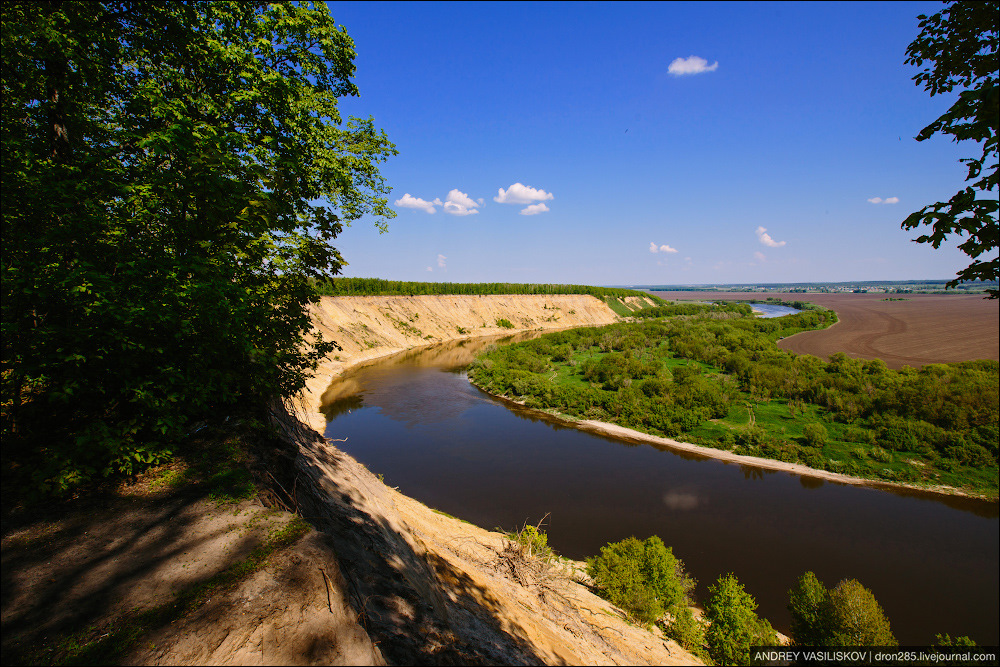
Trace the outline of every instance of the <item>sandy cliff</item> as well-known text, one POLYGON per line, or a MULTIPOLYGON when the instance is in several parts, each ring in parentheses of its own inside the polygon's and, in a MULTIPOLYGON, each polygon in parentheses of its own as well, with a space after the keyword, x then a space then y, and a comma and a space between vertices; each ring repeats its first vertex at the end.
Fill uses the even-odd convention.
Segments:
POLYGON ((326 419, 318 412, 322 396, 332 378, 349 366, 411 348, 451 340, 530 330, 604 325, 618 321, 618 317, 603 301, 588 295, 456 295, 436 296, 325 297, 311 308, 317 329, 325 339, 334 341, 342 348, 323 361, 295 406, 301 419, 322 433, 326 419), (502 320, 514 328, 499 325, 502 320))
POLYGON ((296 405, 299 417, 275 421, 298 450, 288 452, 281 477, 287 488, 296 487, 294 499, 303 515, 333 539, 344 581, 340 596, 353 602, 361 624, 389 662, 541 664, 701 664, 674 642, 626 623, 619 612, 584 586, 579 563, 538 570, 516 559, 503 536, 441 514, 383 484, 363 466, 317 435, 326 424, 318 406, 331 378, 349 366, 409 348, 460 338, 528 330, 607 324, 619 320, 606 304, 592 296, 543 296, 326 297, 313 308, 315 323, 326 339, 336 341, 341 349, 324 362, 296 405), (506 319, 514 329, 497 324, 506 319))

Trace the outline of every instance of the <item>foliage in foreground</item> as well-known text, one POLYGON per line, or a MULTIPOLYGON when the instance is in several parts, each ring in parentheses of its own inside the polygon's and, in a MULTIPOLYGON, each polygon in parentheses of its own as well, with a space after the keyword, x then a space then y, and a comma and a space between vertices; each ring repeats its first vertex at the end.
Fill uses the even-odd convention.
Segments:
POLYGON ((791 614, 791 628, 793 640, 799 645, 820 646, 897 646, 897 640, 891 631, 889 621, 871 591, 854 579, 841 580, 832 590, 828 590, 810 570, 802 575, 796 584, 789 592, 789 610, 791 614))
MULTIPOLYGON (((919 15, 921 32, 907 48, 907 64, 920 67, 929 61, 912 79, 932 96, 959 90, 958 98, 944 114, 920 131, 916 141, 923 141, 938 133, 949 135, 956 141, 971 141, 982 145, 982 156, 961 159, 967 168, 966 182, 972 182, 948 201, 931 204, 908 216, 901 225, 906 230, 929 224, 931 231, 914 240, 938 248, 950 234, 969 237, 957 247, 975 260, 946 285, 951 288, 962 282, 997 279, 1000 275, 1000 257, 996 256, 983 261, 978 257, 996 251, 1000 242, 1000 227, 997 216, 1000 205, 993 191, 997 190, 1000 161, 1000 70, 998 66, 998 47, 1000 36, 996 17, 1000 14, 1000 2, 956 0, 942 11, 930 16, 919 15)), ((1000 289, 987 289, 990 298, 1000 298, 1000 289)))
MULTIPOLYGON (((599 594, 623 610, 634 620, 644 625, 661 622, 666 633, 687 650, 721 665, 752 664, 750 647, 779 645, 778 635, 768 620, 757 615, 757 602, 732 573, 722 575, 708 590, 704 619, 697 619, 692 610, 695 582, 684 570, 683 564, 656 535, 641 541, 634 537, 603 546, 599 555, 587 559, 587 572, 594 581, 599 594)), ((812 571, 804 573, 789 592, 792 641, 799 646, 896 646, 897 642, 884 612, 870 590, 854 579, 845 579, 828 590, 812 571)), ((976 646, 968 636, 953 638, 938 634, 935 646, 976 646)), ((536 540, 539 534, 532 531, 527 540, 536 540)))
POLYGON ((281 2, 150 3, 148 2, 4 2, 2 8, 2 216, 2 425, 4 483, 30 484, 36 491, 58 493, 90 478, 127 473, 170 457, 172 445, 196 423, 295 393, 330 344, 303 345, 312 327, 304 306, 316 296, 311 280, 337 272, 344 260, 330 244, 344 224, 370 213, 381 222, 394 216, 377 165, 396 151, 371 119, 341 119, 337 98, 356 95, 353 42, 321 3, 310 6, 281 2))
POLYGON ((602 547, 600 555, 587 559, 587 572, 594 581, 603 597, 627 612, 635 620, 646 625, 654 623, 666 613, 675 615, 689 604, 689 596, 696 583, 684 571, 682 562, 674 556, 671 549, 665 546, 659 537, 652 536, 643 541, 633 537, 602 547))
POLYGON ((709 597, 705 609, 706 617, 710 624, 706 633, 706 641, 709 655, 717 665, 742 665, 751 664, 750 646, 778 646, 777 636, 770 623, 756 615, 757 604, 753 596, 748 593, 733 574, 721 575, 713 586, 709 586, 709 597))

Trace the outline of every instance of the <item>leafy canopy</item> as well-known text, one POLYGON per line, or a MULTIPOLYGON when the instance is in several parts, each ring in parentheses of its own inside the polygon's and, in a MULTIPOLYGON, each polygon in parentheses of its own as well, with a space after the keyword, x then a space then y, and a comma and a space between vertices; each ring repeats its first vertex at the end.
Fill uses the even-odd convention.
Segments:
POLYGON ((587 571, 601 591, 602 596, 623 609, 641 623, 652 624, 667 612, 676 615, 680 609, 688 604, 689 596, 695 582, 684 572, 682 563, 662 541, 659 537, 653 535, 642 542, 633 536, 619 542, 608 544, 601 548, 601 554, 587 559, 587 571))
POLYGON ((344 260, 330 243, 348 223, 370 213, 382 229, 393 215, 377 165, 397 151, 371 119, 341 118, 337 98, 356 95, 353 42, 321 3, 261 2, 163 3, 131 2, 5 2, 2 7, 3 283, 2 362, 4 473, 29 477, 37 488, 56 492, 92 476, 120 472, 169 456, 171 444, 197 421, 294 394, 330 343, 304 344, 311 331, 306 305, 317 297, 311 282, 338 272, 344 260))
POLYGON ((871 591, 854 579, 844 579, 829 591, 812 571, 804 573, 789 592, 790 600, 788 608, 791 613, 791 628, 793 639, 797 645, 824 646, 894 646, 898 643, 891 630, 889 621, 871 591))
MULTIPOLYGON (((901 225, 906 230, 929 224, 933 230, 914 239, 921 243, 931 243, 936 250, 950 233, 969 237, 957 247, 975 260, 947 284, 952 287, 962 282, 997 279, 1000 275, 1000 257, 982 260, 978 257, 997 249, 1000 235, 997 216, 999 203, 994 193, 998 184, 998 125, 1000 121, 1000 90, 998 86, 998 26, 996 17, 1000 14, 1000 2, 958 0, 933 16, 919 15, 921 32, 908 47, 906 63, 923 68, 912 79, 932 96, 960 89, 958 98, 948 110, 919 133, 916 139, 922 142, 937 133, 949 135, 956 141, 973 141, 982 144, 982 156, 961 160, 968 169, 966 180, 969 184, 948 201, 929 205, 907 217, 901 225)), ((1000 298, 1000 291, 990 288, 988 298, 1000 298)))

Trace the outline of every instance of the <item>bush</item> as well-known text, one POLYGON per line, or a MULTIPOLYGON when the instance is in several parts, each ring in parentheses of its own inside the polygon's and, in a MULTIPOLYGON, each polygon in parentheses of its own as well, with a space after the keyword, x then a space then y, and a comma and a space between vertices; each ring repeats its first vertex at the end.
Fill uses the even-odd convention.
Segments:
POLYGON ((690 590, 694 587, 694 581, 684 573, 682 564, 656 535, 641 541, 633 537, 602 547, 600 555, 587 559, 587 571, 597 585, 603 597, 624 610, 637 621, 644 624, 651 624, 668 611, 675 612, 687 603, 690 590))
POLYGON ((700 656, 705 653, 705 639, 706 631, 705 627, 694 615, 690 608, 685 606, 679 609, 674 615, 674 619, 666 629, 667 636, 675 640, 686 650, 700 656))
POLYGON ((502 328, 510 329, 514 329, 514 324, 508 319, 504 318, 496 319, 496 325, 502 328))
POLYGON ((803 436, 805 441, 809 446, 816 447, 821 447, 826 444, 828 437, 827 429, 821 423, 809 423, 803 429, 803 436))
POLYGON ((554 556, 552 549, 547 542, 547 534, 538 527, 529 524, 524 526, 521 530, 508 536, 510 539, 523 547, 527 556, 531 556, 539 558, 546 562, 554 556))

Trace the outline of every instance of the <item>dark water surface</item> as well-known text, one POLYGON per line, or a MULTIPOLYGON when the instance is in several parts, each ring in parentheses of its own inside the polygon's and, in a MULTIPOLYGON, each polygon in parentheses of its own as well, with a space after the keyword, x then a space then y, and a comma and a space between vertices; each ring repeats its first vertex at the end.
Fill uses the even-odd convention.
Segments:
POLYGON ((463 369, 487 342, 466 341, 399 355, 350 372, 330 389, 328 437, 348 440, 337 444, 395 487, 430 506, 487 528, 514 529, 548 515, 545 526, 552 547, 575 560, 597 553, 602 545, 628 537, 658 534, 700 582, 696 594, 701 597, 720 574, 733 571, 760 605, 758 611, 780 630, 788 632, 787 591, 804 571, 812 570, 830 587, 843 578, 856 578, 872 590, 886 612, 901 644, 929 644, 937 633, 970 636, 980 644, 998 644, 1000 522, 997 503, 841 485, 795 475, 738 465, 585 433, 492 398, 470 385, 463 369))

